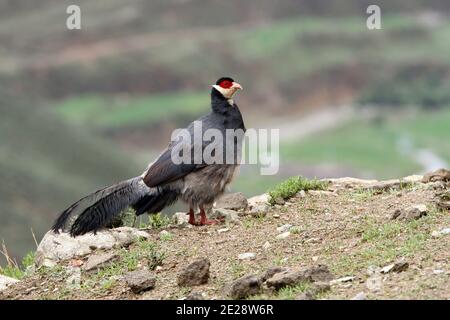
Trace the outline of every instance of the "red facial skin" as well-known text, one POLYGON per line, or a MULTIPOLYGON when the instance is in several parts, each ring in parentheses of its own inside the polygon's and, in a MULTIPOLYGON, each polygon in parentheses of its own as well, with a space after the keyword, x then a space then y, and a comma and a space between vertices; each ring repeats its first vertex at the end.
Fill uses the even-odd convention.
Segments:
POLYGON ((228 80, 225 80, 221 82, 220 81, 219 86, 225 89, 227 89, 231 88, 233 84, 232 82, 228 80))

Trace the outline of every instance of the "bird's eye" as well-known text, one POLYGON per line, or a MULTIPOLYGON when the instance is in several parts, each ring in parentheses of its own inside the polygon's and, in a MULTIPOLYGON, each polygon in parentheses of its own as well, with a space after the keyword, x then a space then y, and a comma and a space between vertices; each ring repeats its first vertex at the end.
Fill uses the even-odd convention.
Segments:
POLYGON ((219 86, 225 89, 227 89, 231 88, 232 84, 232 82, 228 80, 225 80, 221 81, 219 85, 221 85, 219 86))

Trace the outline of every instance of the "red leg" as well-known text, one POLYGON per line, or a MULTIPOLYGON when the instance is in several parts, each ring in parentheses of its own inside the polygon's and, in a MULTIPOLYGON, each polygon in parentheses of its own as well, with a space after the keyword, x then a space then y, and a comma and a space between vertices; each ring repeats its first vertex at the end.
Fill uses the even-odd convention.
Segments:
POLYGON ((188 223, 192 225, 197 225, 196 223, 194 211, 191 207, 189 213, 186 213, 189 215, 189 219, 188 223))
POLYGON ((217 221, 212 220, 208 220, 205 212, 203 207, 200 207, 200 217, 201 215, 200 225, 212 225, 217 223, 217 221))

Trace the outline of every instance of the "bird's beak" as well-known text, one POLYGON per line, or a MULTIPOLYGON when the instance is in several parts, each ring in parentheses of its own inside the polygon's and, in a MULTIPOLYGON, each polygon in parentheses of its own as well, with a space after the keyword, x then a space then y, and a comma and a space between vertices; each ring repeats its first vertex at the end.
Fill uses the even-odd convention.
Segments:
POLYGON ((236 89, 243 90, 242 86, 238 83, 237 82, 233 82, 231 89, 232 88, 236 89))

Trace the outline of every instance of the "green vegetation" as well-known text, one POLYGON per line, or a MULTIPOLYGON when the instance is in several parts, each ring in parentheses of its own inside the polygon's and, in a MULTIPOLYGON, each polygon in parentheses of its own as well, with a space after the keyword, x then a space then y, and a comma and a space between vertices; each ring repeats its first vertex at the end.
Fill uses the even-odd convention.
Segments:
POLYGON ((268 192, 270 197, 269 203, 273 206, 278 198, 285 200, 289 199, 301 190, 307 191, 310 190, 324 190, 327 186, 326 182, 315 180, 317 179, 310 180, 306 178, 300 176, 298 177, 292 177, 274 187, 274 189, 268 192))
POLYGON ((13 261, 8 260, 8 264, 4 267, 0 267, 0 274, 13 278, 21 280, 26 274, 27 269, 32 266, 34 265, 35 253, 36 252, 28 252, 30 253, 26 254, 22 261, 20 265, 16 263, 13 261))
POLYGON ((143 125, 148 126, 152 124, 157 123, 164 119, 169 119, 179 117, 184 117, 191 118, 209 110, 209 96, 207 91, 203 92, 184 92, 145 96, 132 97, 120 95, 121 96, 104 96, 94 95, 72 97, 56 104, 53 107, 63 118, 69 121, 101 129, 127 127, 143 125))

